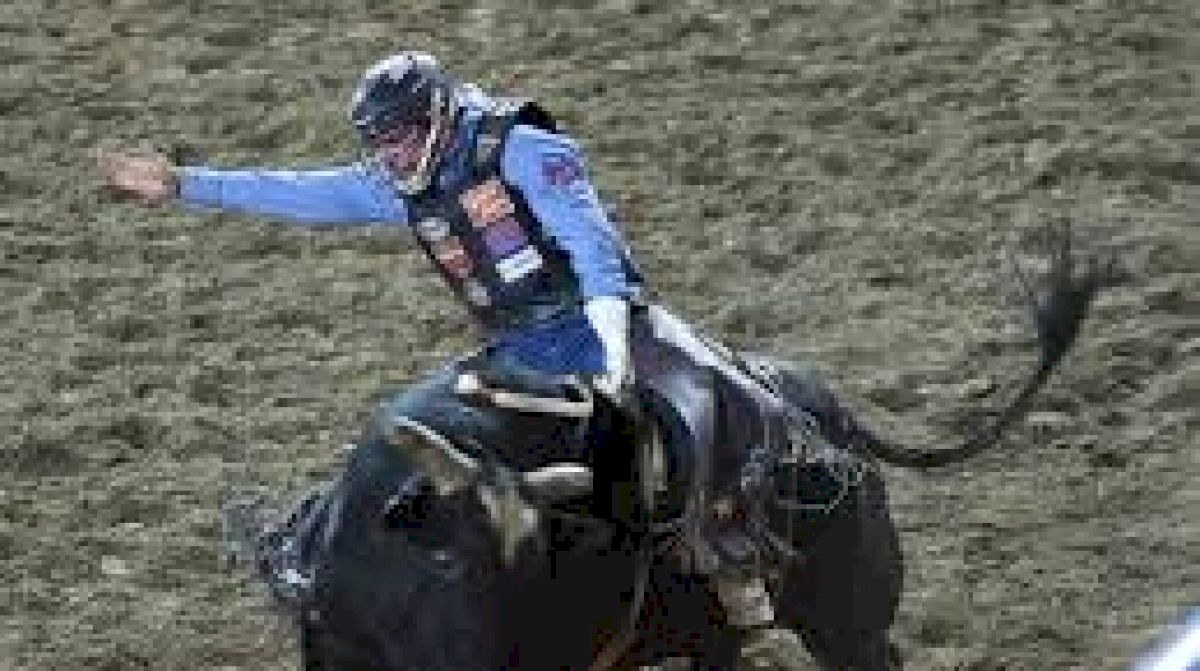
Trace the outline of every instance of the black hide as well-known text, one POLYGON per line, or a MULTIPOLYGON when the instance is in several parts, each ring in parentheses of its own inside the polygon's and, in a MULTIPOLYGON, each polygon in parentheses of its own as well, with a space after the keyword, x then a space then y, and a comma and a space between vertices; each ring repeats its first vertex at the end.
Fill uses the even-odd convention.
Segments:
MULTIPOLYGON (((295 528, 308 530, 302 560, 315 579, 299 615, 306 668, 343 670, 586 669, 606 642, 626 625, 637 575, 638 539, 634 533, 614 526, 576 526, 561 520, 547 525, 540 546, 526 547, 513 568, 503 566, 482 507, 470 491, 448 497, 427 497, 428 490, 413 483, 422 476, 397 448, 382 439, 387 417, 381 417, 356 448, 343 474, 295 528)), ((898 540, 888 511, 883 480, 870 464, 861 463, 863 478, 830 515, 788 520, 786 532, 797 542, 802 554, 783 569, 777 588, 780 624, 797 630, 815 655, 834 669, 894 669, 887 633, 897 609, 902 571, 898 540)), ((700 668, 736 669, 740 642, 738 631, 728 625, 706 577, 682 571, 668 558, 652 559, 635 637, 614 668, 634 668, 672 656, 693 656, 700 668)), ((807 405, 824 421, 843 411, 820 381, 802 369, 789 368, 778 386, 788 399, 807 405)))

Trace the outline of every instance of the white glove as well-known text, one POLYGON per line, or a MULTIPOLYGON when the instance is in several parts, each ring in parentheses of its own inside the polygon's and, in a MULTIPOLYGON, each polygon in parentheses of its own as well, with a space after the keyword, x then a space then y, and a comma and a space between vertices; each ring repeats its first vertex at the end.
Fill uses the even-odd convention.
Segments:
POLYGON ((617 296, 600 296, 589 299, 584 306, 584 312, 592 327, 598 335, 604 350, 606 373, 593 377, 593 386, 612 401, 620 402, 622 389, 632 381, 633 372, 630 362, 629 335, 629 304, 624 298, 617 296))

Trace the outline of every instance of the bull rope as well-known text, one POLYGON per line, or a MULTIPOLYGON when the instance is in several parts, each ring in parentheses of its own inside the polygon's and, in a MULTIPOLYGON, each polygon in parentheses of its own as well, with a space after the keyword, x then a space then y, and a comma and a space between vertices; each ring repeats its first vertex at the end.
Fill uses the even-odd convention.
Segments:
POLYGON ((589 667, 589 671, 606 671, 614 666, 635 640, 638 622, 641 617, 647 589, 655 536, 652 530, 651 509, 653 505, 653 495, 651 477, 646 466, 651 462, 656 445, 656 440, 642 437, 636 442, 639 455, 639 477, 642 481, 641 491, 643 496, 645 523, 642 536, 639 543, 633 594, 626 623, 619 634, 608 641, 605 646, 597 655, 589 667))
POLYGON ((633 642, 636 634, 638 620, 640 619, 647 589, 650 565, 649 556, 649 535, 642 540, 639 550, 633 600, 631 604, 626 625, 618 635, 608 641, 589 667, 589 671, 607 671, 617 663, 633 642))

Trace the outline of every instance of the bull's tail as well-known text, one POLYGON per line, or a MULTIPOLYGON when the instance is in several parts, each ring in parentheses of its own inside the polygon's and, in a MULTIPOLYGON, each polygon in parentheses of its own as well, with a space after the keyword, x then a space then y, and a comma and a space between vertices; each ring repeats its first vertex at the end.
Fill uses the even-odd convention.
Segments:
POLYGON ((1039 363, 1004 408, 987 423, 972 427, 958 445, 946 448, 912 449, 886 438, 858 422, 849 428, 848 442, 882 461, 900 466, 922 468, 948 465, 968 458, 995 444, 1004 432, 1029 411, 1031 401, 1074 344, 1092 303, 1099 291, 1124 279, 1113 257, 1103 261, 1093 256, 1080 269, 1077 265, 1072 250, 1069 224, 1048 235, 1051 266, 1041 290, 1035 291, 1017 269, 1017 277, 1031 305, 1040 351, 1039 363))

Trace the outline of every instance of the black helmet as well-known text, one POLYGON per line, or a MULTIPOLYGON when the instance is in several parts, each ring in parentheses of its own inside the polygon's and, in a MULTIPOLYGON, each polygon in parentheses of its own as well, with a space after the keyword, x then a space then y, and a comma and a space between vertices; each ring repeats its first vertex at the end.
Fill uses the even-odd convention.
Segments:
POLYGON ((460 87, 454 79, 444 72, 434 57, 424 52, 401 52, 375 63, 362 75, 351 102, 349 115, 365 148, 374 156, 378 140, 394 129, 407 125, 428 124, 428 130, 418 165, 407 174, 396 174, 396 170, 389 170, 399 190, 408 195, 419 194, 429 187, 438 164, 445 134, 449 132, 457 108, 460 87))

